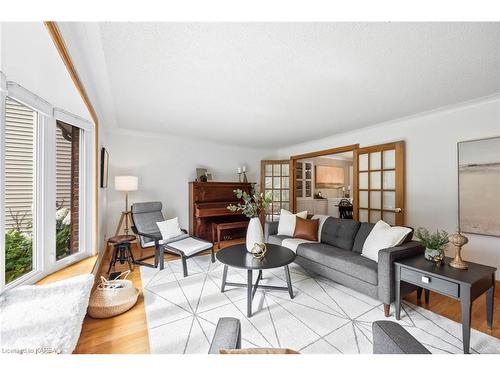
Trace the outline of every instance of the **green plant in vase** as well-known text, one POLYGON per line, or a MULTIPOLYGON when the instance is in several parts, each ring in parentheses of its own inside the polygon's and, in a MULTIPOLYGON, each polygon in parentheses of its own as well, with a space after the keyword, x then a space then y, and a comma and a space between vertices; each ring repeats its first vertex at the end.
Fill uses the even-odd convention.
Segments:
POLYGON ((272 201, 272 197, 270 193, 265 194, 256 192, 255 185, 253 185, 251 195, 240 189, 233 190, 237 198, 242 200, 244 202, 227 206, 227 209, 233 212, 241 211, 241 213, 250 219, 247 231, 246 240, 246 245, 247 251, 252 252, 252 250, 256 244, 262 244, 264 241, 264 236, 262 226, 259 219, 260 213, 265 212, 265 209, 268 208, 272 201))
POLYGON ((442 263, 444 259, 445 255, 444 248, 449 243, 448 234, 446 231, 442 230, 443 231, 438 230, 432 233, 425 228, 419 227, 415 232, 415 236, 426 248, 424 255, 427 260, 434 262, 438 264, 442 263))

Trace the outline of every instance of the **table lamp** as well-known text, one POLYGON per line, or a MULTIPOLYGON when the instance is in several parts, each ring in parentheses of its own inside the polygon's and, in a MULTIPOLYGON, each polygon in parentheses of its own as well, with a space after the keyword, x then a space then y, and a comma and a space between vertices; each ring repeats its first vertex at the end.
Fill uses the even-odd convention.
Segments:
POLYGON ((128 192, 134 191, 138 190, 138 176, 115 176, 115 190, 120 191, 125 191, 125 211, 122 212, 115 235, 118 235, 124 219, 125 219, 125 227, 124 231, 127 236, 129 231, 128 224, 128 219, 130 214, 128 203, 128 192))

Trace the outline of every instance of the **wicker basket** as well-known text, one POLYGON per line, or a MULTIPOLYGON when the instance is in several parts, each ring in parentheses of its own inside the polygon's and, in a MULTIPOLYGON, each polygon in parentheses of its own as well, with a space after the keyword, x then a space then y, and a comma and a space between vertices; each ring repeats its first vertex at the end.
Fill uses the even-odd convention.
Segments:
POLYGON ((94 318, 107 318, 118 315, 128 310, 134 306, 137 300, 139 292, 137 288, 136 289, 131 281, 126 279, 130 271, 126 271, 120 275, 116 280, 108 280, 101 276, 101 282, 91 296, 89 303, 88 314, 94 318))

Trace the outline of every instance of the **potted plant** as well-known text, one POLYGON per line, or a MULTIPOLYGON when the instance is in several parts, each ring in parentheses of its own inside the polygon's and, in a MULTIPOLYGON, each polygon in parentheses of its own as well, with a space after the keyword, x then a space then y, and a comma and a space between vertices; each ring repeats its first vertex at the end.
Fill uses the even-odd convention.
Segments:
POLYGON ((270 193, 265 194, 263 193, 258 194, 255 189, 255 184, 252 188, 252 193, 250 194, 240 189, 233 190, 237 198, 242 200, 244 203, 232 204, 226 208, 233 212, 240 211, 244 215, 250 219, 247 231, 246 240, 246 245, 247 251, 251 252, 252 249, 256 243, 260 244, 264 242, 264 236, 262 226, 259 219, 259 215, 268 207, 272 201, 270 193))
POLYGON ((432 261, 438 264, 442 263, 445 257, 444 248, 449 242, 448 233, 445 231, 436 230, 436 233, 431 233, 425 228, 418 228, 415 232, 415 237, 419 239, 426 248, 424 255, 426 260, 432 261))

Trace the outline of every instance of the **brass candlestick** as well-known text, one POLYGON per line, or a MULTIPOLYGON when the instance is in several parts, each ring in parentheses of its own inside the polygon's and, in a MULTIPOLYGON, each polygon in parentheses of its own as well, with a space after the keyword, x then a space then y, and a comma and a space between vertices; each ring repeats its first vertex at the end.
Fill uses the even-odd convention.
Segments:
POLYGON ((455 233, 448 237, 451 244, 455 245, 455 257, 449 264, 451 267, 459 269, 467 269, 468 267, 467 263, 462 260, 461 255, 461 247, 468 243, 468 238, 464 236, 460 233, 455 233))

